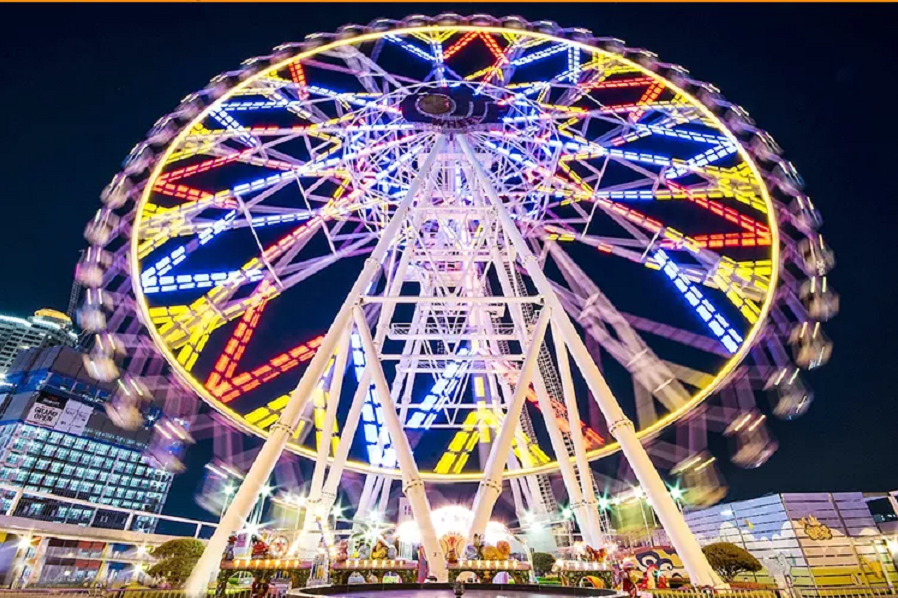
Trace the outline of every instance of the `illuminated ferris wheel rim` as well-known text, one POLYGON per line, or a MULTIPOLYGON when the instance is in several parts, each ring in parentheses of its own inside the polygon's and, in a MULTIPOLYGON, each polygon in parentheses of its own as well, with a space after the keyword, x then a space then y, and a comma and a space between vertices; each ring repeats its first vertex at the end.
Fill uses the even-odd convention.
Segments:
MULTIPOLYGON (((760 317, 745 336, 745 340, 710 383, 702 388, 677 410, 669 413, 651 425, 638 431, 639 438, 645 441, 691 413, 725 383, 745 357, 766 325, 777 287, 780 265, 780 237, 775 208, 765 180, 753 157, 725 123, 699 99, 668 79, 619 53, 593 46, 584 41, 574 40, 543 32, 517 28, 459 23, 450 25, 405 26, 381 31, 373 31, 326 43, 273 62, 229 89, 195 117, 174 137, 156 163, 141 195, 139 207, 148 202, 156 180, 162 172, 168 158, 190 133, 194 125, 203 121, 216 107, 271 72, 286 68, 290 63, 341 47, 376 40, 385 36, 446 31, 465 32, 506 33, 566 44, 585 51, 611 56, 684 96, 692 107, 697 108, 737 149, 738 153, 751 170, 767 209, 771 238, 770 251, 772 266, 769 286, 760 310, 760 317)), ((211 407, 229 419, 231 423, 245 432, 264 438, 268 436, 268 432, 246 422, 243 416, 221 402, 177 360, 148 315, 149 306, 138 276, 134 276, 131 281, 139 316, 160 351, 181 380, 197 393, 211 407)), ((422 471, 421 478, 429 482, 474 482, 483 478, 480 472, 450 474, 422 471)), ((345 467, 356 472, 401 478, 398 468, 387 468, 356 460, 348 460, 345 467)), ((539 466, 523 467, 505 472, 504 478, 513 478, 558 471, 558 462, 554 460, 539 466)), ((620 449, 616 442, 588 452, 588 459, 592 461, 611 455, 620 449)), ((131 272, 141 272, 137 249, 139 235, 132 235, 129 262, 131 272)), ((287 450, 311 459, 318 458, 315 449, 290 442, 287 450)), ((134 228, 139 230, 143 213, 138 208, 134 228)), ((329 455, 327 460, 333 463, 333 456, 329 455)))

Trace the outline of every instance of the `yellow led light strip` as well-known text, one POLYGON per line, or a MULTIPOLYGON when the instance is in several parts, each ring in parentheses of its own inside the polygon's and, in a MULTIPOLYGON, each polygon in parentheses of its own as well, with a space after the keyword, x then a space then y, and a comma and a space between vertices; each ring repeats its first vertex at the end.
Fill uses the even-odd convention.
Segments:
MULTIPOLYGON (((749 332, 740 348, 721 369, 707 387, 701 389, 677 410, 638 432, 638 438, 643 439, 653 436, 697 407, 727 379, 747 353, 762 328, 757 324, 749 332)), ((400 36, 425 31, 443 31, 450 29, 461 31, 480 31, 502 35, 509 33, 525 36, 544 42, 565 43, 587 52, 606 53, 582 42, 563 39, 546 33, 508 30, 501 27, 465 25, 451 27, 434 25, 421 27, 404 27, 391 30, 390 34, 400 36)), ((204 400, 247 432, 266 437, 266 433, 247 423, 240 414, 218 403, 203 389, 202 384, 177 364, 172 353, 154 327, 150 327, 150 333, 179 376, 194 387, 204 400)), ((697 99, 687 94, 671 82, 667 82, 667 87, 681 94, 703 115, 703 121, 708 123, 737 145, 738 151, 757 181, 761 181, 760 173, 749 155, 722 121, 697 99)), ((356 45, 381 38, 383 32, 369 32, 353 38, 332 41, 314 49, 308 50, 272 66, 269 72, 285 68, 290 61, 303 59, 347 45, 356 45)), ((401 473, 395 468, 385 468, 358 461, 348 461, 347 468, 353 471, 399 478, 401 473)), ((440 482, 478 481, 483 477, 480 472, 455 475, 441 475, 426 471, 420 473, 423 481, 440 482)), ((770 260, 774 266, 770 283, 771 289, 776 287, 779 274, 779 230, 775 220, 771 220, 772 243, 770 260)), ((151 182, 162 172, 165 162, 189 134, 189 126, 173 140, 150 176, 151 182)), ((558 470, 557 462, 535 467, 525 467, 505 474, 506 478, 549 473, 558 470)), ((266 76, 265 71, 247 78, 225 93, 219 101, 225 101, 266 76)), ((615 453, 620 447, 616 442, 588 452, 588 459, 593 460, 615 453)), ((632 70, 657 79, 662 79, 659 75, 620 55, 620 61, 631 66, 632 70)), ((131 272, 140 272, 139 258, 136 251, 137 235, 132 235, 132 250, 129 255, 131 272)), ((138 284, 134 289, 138 307, 148 320, 148 304, 138 284)), ((312 459, 316 457, 315 451, 294 443, 289 445, 291 451, 312 459)), ((769 291, 762 305, 760 321, 765 320, 773 300, 773 293, 769 291)), ((765 186, 761 185, 761 195, 768 209, 772 213, 772 202, 765 186)), ((201 122, 212 109, 210 107, 194 119, 194 123, 201 122)), ((141 204, 148 201, 150 184, 144 188, 141 204)), ((140 211, 134 226, 140 225, 140 211)))

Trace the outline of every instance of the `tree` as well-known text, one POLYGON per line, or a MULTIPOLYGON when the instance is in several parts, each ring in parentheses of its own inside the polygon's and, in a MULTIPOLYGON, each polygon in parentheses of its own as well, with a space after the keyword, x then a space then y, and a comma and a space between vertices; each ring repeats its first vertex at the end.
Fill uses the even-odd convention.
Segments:
POLYGON ((178 585, 184 582, 189 576, 203 552, 205 547, 201 541, 191 538, 182 538, 166 542, 154 549, 151 554, 158 562, 148 570, 148 574, 155 577, 160 577, 169 582, 178 585))
POLYGON ((538 577, 544 576, 551 572, 553 566, 556 560, 555 556, 549 553, 539 552, 534 552, 532 556, 532 561, 535 575, 538 577))
POLYGON ((750 553, 744 549, 728 542, 719 542, 707 545, 702 549, 711 566, 720 576, 724 581, 728 582, 732 580, 738 575, 745 572, 756 572, 762 569, 761 563, 750 553))

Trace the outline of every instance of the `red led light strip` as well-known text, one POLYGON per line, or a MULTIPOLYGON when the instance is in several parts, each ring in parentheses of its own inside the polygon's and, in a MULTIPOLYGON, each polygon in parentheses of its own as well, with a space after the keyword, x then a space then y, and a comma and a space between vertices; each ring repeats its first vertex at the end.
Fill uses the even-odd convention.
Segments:
POLYGON ((472 31, 467 33, 451 46, 443 51, 443 60, 445 61, 460 50, 474 39, 480 36, 480 33, 472 31))
POLYGON ((160 174, 156 181, 154 189, 164 183, 170 183, 197 174, 208 171, 239 159, 255 150, 255 148, 251 148, 228 156, 216 158, 185 167, 177 169, 167 173, 160 174))
POLYGON ((505 56, 503 51, 499 46, 495 39, 490 34, 481 33, 480 37, 499 63, 507 62, 507 57, 505 56))
POLYGON ((299 98, 304 100, 309 98, 309 94, 307 88, 307 83, 303 67, 299 61, 294 61, 289 64, 289 71, 293 82, 297 85, 299 98))
MULTIPOLYGON (((710 249, 726 247, 754 247, 767 246, 771 245, 771 238, 768 236, 761 237, 751 233, 721 233, 717 234, 709 234, 692 236, 691 238, 697 246, 710 249)), ((666 239, 659 244, 664 248, 678 248, 682 245, 682 241, 677 241, 666 239)))
POLYGON ((244 313, 231 338, 226 344, 223 352, 216 362, 213 372, 209 376, 205 384, 206 388, 214 392, 222 380, 230 380, 233 376, 236 368, 257 326, 267 302, 263 302, 259 305, 250 308, 244 313))
POLYGON ((243 394, 258 387, 291 370, 303 362, 309 361, 313 356, 323 340, 323 336, 319 336, 273 358, 264 365, 236 376, 229 380, 223 381, 212 391, 223 403, 228 403, 243 394))
POLYGON ((736 224, 756 236, 758 240, 768 239, 765 245, 770 245, 770 229, 756 220, 743 214, 736 210, 717 201, 701 198, 694 197, 692 193, 685 187, 676 183, 671 182, 667 182, 666 185, 672 192, 683 192, 689 201, 722 217, 727 220, 736 224))
MULTIPOLYGON (((639 106, 646 106, 651 104, 657 100, 665 88, 664 83, 657 81, 653 81, 636 105, 639 106)), ((631 122, 638 122, 647 110, 642 109, 634 112, 629 117, 631 122)))
POLYGON ((203 199, 212 198, 214 194, 191 187, 185 185, 169 183, 158 183, 153 187, 153 191, 167 196, 190 201, 195 201, 203 199))
POLYGON ((588 90, 595 89, 605 89, 628 88, 644 86, 652 84, 655 80, 650 77, 639 77, 635 78, 623 79, 612 81, 602 81, 584 86, 584 89, 588 90))

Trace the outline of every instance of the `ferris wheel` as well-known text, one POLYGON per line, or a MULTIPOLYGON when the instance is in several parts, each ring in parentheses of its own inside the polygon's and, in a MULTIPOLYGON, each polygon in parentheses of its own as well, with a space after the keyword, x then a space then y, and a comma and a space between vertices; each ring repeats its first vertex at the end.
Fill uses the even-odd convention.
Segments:
MULTIPOLYGON (((281 448, 316 461, 309 500, 329 511, 344 470, 367 475, 359 512, 384 506, 393 479, 401 479, 419 519, 429 513, 424 484, 479 483, 474 526, 483 525, 507 480, 518 512, 547 513, 557 508, 547 476, 560 472, 584 536, 598 543, 601 533, 592 463, 621 451, 657 507, 663 486, 642 446, 702 501, 714 460, 704 449, 708 427, 731 437, 733 461, 746 468, 761 465, 776 446, 764 422, 767 411, 787 420, 805 412, 813 397, 799 373, 826 363, 832 349, 820 326, 837 312, 838 298, 825 278, 835 260, 818 232, 822 219, 773 139, 711 85, 693 80, 686 70, 587 31, 509 17, 441 15, 351 26, 286 45, 217 77, 158 121, 102 195, 103 206, 85 230, 90 244, 75 274, 87 288, 79 322, 97 336, 87 364, 99 379, 120 381, 108 411, 123 425, 135 425, 152 396, 167 401, 159 442, 185 437, 196 395, 236 428, 269 440, 246 479, 246 497, 268 475, 281 448), (772 400, 770 410, 757 406, 754 391, 764 388, 772 400)), ((671 514, 659 513, 666 528, 678 527, 671 514)))

